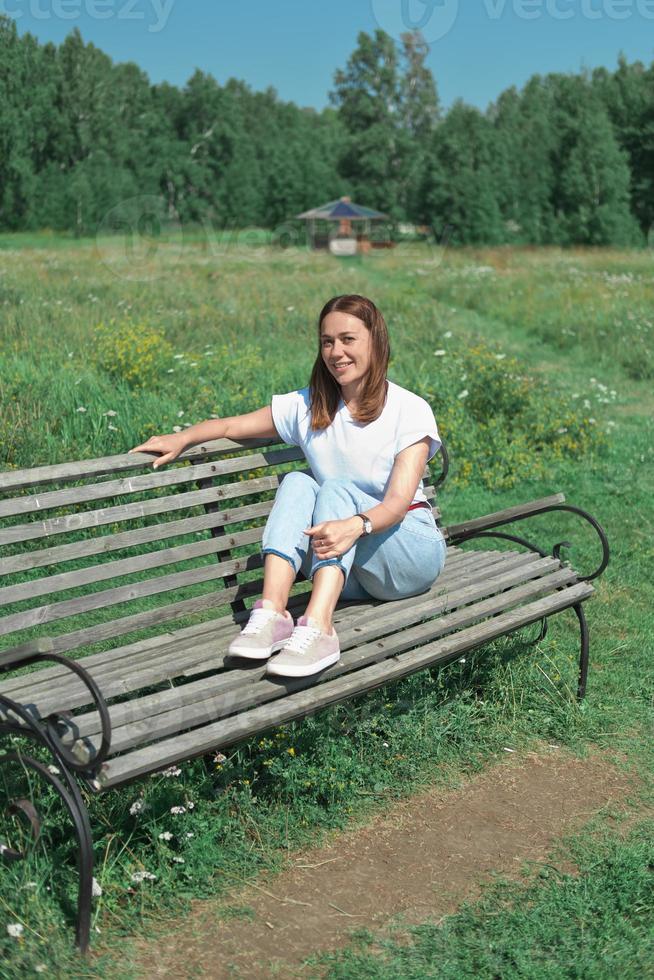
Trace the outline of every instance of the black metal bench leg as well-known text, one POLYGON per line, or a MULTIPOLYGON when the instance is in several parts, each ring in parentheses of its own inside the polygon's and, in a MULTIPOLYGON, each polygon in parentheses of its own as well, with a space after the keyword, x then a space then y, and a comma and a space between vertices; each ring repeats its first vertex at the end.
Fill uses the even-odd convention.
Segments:
POLYGON ((589 660, 589 635, 587 623, 584 611, 580 602, 572 607, 577 616, 580 625, 581 645, 577 694, 577 700, 580 701, 585 697, 589 660))
MULTIPOLYGON (((79 884, 75 943, 81 952, 86 953, 89 949, 94 858, 90 823, 87 810, 74 777, 63 768, 60 759, 57 767, 64 777, 63 781, 44 764, 23 752, 6 752, 0 756, 0 765, 13 763, 30 768, 49 783, 64 803, 74 827, 77 844, 79 884)), ((12 812, 22 812, 29 820, 35 840, 40 836, 41 820, 31 801, 23 799, 10 801, 9 807, 12 812)), ((3 844, 1 851, 3 859, 10 863, 24 858, 25 854, 3 844)))

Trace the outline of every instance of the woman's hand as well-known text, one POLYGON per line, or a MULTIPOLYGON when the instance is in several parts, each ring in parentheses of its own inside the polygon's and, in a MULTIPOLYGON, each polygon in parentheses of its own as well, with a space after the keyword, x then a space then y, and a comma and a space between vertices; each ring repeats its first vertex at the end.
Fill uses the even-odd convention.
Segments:
POLYGON ((313 552, 319 560, 335 557, 339 557, 348 551, 360 537, 363 531, 363 524, 359 517, 338 520, 325 521, 306 529, 304 533, 310 535, 313 552))
POLYGON ((146 442, 128 451, 131 452, 149 452, 161 454, 152 464, 154 470, 173 461, 183 452, 187 444, 186 439, 183 433, 174 433, 152 437, 146 442))

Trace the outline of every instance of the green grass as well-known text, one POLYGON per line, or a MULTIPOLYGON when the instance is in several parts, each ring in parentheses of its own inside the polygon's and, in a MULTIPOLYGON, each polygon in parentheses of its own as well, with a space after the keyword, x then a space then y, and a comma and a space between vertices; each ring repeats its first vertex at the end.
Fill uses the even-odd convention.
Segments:
MULTIPOLYGON (((10 469, 124 451, 151 434, 206 417, 246 412, 269 402, 270 394, 306 384, 316 348, 316 317, 325 300, 336 293, 359 292, 372 297, 387 318, 393 348, 389 376, 429 398, 454 459, 440 502, 446 524, 562 490, 570 501, 601 520, 611 543, 611 561, 586 609, 592 635, 588 697, 579 705, 575 698, 579 634, 572 612, 553 618, 547 638, 537 648, 525 646, 535 629, 496 642, 444 670, 430 670, 232 749, 222 763, 185 763, 179 776, 151 778, 91 802, 97 876, 104 892, 94 905, 100 958, 82 966, 72 950, 70 916, 76 880, 67 824, 53 803, 40 851, 0 875, 0 977, 32 976, 42 962, 53 976, 130 976, 128 933, 147 929, 148 915, 182 913, 192 899, 218 896, 237 878, 283 867, 287 852, 431 782, 452 785, 464 775, 484 769, 506 745, 522 749, 553 739, 582 755, 591 743, 608 747, 644 777, 642 802, 652 801, 652 668, 652 455, 651 336, 645 328, 653 290, 645 252, 468 249, 437 254, 410 245, 348 265, 324 255, 240 245, 167 244, 128 271, 115 243, 97 251, 89 242, 3 236, 0 251, 0 465, 10 469), (22 939, 12 939, 5 930, 12 921, 25 924, 22 939), (130 876, 143 869, 157 877, 135 885, 130 876), (169 811, 189 800, 195 805, 181 815, 169 811), (56 856, 54 872, 46 847, 48 836, 56 856)), ((565 960, 529 960, 535 934, 555 937, 563 914, 551 881, 541 880, 532 898, 541 915, 528 917, 517 885, 432 930, 426 926, 413 943, 415 963, 437 971, 444 928, 470 930, 474 946, 458 965, 458 976, 537 975, 600 976, 589 957, 587 973, 565 973, 565 960), (478 959, 499 938, 495 959, 478 959)), ((597 942, 607 941, 617 971, 629 977, 647 954, 645 898, 623 909, 615 929, 609 927, 616 891, 641 894, 652 827, 643 823, 641 840, 619 844, 607 829, 606 864, 588 872, 587 886, 602 910, 597 942)), ((566 539, 574 544, 567 556, 584 572, 599 559, 596 538, 580 520, 559 513, 514 526, 546 548, 566 539)), ((375 967, 411 977, 401 949, 375 953, 375 967)), ((590 927, 583 917, 566 921, 566 951, 586 942, 590 927)), ((332 970, 368 969, 363 952, 351 952, 332 970)), ((573 907, 586 874, 566 884, 565 899, 573 907)))

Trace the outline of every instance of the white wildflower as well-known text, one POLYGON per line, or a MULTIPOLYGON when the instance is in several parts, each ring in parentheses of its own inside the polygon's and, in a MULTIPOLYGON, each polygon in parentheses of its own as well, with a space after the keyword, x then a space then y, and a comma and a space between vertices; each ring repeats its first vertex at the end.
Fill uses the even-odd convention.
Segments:
POLYGON ((213 761, 218 764, 223 764, 226 760, 226 756, 219 752, 214 753, 214 757, 213 761))
POLYGON ((180 432, 182 431, 182 427, 178 425, 177 425, 173 427, 173 432, 180 432))
POLYGON ((24 926, 19 923, 8 923, 7 926, 7 931, 10 937, 17 939, 21 937, 24 931, 24 926))
POLYGON ((53 765, 48 765, 47 767, 49 772, 55 775, 59 775, 60 773, 60 769, 53 765))
POLYGON ((113 431, 118 431, 118 428, 115 426, 111 424, 108 424, 108 430, 113 431))
POLYGON ((177 412, 177 416, 178 418, 182 418, 184 415, 185 414, 183 410, 181 410, 177 412))
POLYGON ((182 806, 174 806, 170 808, 170 813, 178 815, 186 812, 186 808, 182 806))
POLYGON ((144 810, 144 801, 139 799, 134 802, 130 807, 130 815, 136 815, 144 810))
POLYGON ((116 417, 118 413, 114 410, 109 410, 105 412, 104 411, 103 416, 108 417, 116 417))
POLYGON ((289 306, 285 309, 289 312, 291 312, 295 310, 295 307, 293 306, 289 306))
POLYGON ((182 353, 180 354, 175 354, 173 358, 179 360, 184 358, 185 356, 186 355, 182 353))
POLYGON ((464 389, 458 394, 457 398, 459 399, 463 399, 467 397, 469 393, 468 389, 464 389))
POLYGON ((185 838, 192 838, 195 836, 194 832, 187 832, 185 836, 187 837, 185 838))
POLYGON ((164 777, 176 777, 181 775, 182 770, 178 767, 173 765, 162 771, 161 775, 164 777))
POLYGON ((494 355, 496 359, 500 360, 505 358, 507 354, 503 353, 499 353, 494 355))
POLYGON ((187 800, 185 801, 187 809, 190 810, 194 809, 195 805, 193 801, 187 800))
POLYGON ((175 855, 172 858, 173 861, 180 864, 184 864, 185 863, 185 859, 183 857, 175 855))
POLYGON ((94 876, 92 879, 92 897, 102 897, 102 888, 94 876))
MULTIPOLYGON (((452 331, 447 331, 447 332, 443 334, 444 338, 451 338, 453 334, 452 335, 452 331)), ((452 312, 456 312, 455 308, 452 308, 452 312)))
POLYGON ((173 834, 169 831, 164 831, 158 835, 160 840, 170 841, 173 837, 173 834))
POLYGON ((79 406, 77 409, 77 412, 84 413, 87 411, 87 408, 83 406, 79 406))
POLYGON ((443 349, 438 349, 433 352, 434 356, 444 356, 447 352, 443 349))
POLYGON ((567 427, 561 427, 557 429, 557 434, 563 434, 567 432, 568 431, 567 427))
POLYGON ((132 882, 139 883, 145 880, 150 880, 155 881, 157 876, 149 872, 144 870, 145 871, 138 871, 133 873, 131 877, 132 882))
POLYGON ((174 373, 174 369, 172 368, 168 369, 167 368, 167 373, 174 373))

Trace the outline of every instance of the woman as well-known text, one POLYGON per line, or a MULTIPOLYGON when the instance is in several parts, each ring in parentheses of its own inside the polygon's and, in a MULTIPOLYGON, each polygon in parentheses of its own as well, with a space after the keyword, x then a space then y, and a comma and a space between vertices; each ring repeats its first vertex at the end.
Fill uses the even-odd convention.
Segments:
POLYGON ((372 301, 357 294, 335 296, 323 307, 318 320, 319 350, 308 387, 273 396, 271 405, 245 415, 201 422, 178 434, 156 436, 130 451, 161 452, 153 468, 172 462, 185 448, 212 439, 276 438, 301 447, 313 474, 287 473, 281 482, 263 533, 264 579, 262 598, 254 603, 248 623, 228 647, 231 654, 253 659, 269 659, 267 673, 293 677, 310 675, 326 668, 340 659, 339 641, 331 617, 339 599, 399 599, 427 591, 441 572, 445 560, 446 544, 423 491, 422 472, 441 444, 433 413, 426 400, 385 378, 391 348, 384 318, 372 301), (312 580, 312 592, 304 615, 294 623, 285 605, 299 570, 312 580))

